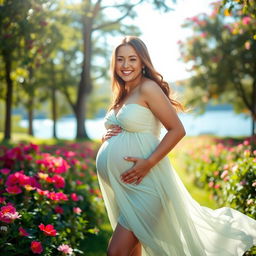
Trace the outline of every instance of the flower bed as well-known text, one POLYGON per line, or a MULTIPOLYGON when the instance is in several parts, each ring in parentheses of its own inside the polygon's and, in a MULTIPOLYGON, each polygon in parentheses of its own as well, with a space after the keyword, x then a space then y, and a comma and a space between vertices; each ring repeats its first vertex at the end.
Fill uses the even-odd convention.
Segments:
POLYGON ((99 231, 97 227, 100 223, 102 219, 104 211, 103 204, 98 186, 97 177, 95 171, 95 151, 90 143, 70 143, 62 146, 44 146, 40 147, 34 144, 21 144, 10 149, 3 146, 0 149, 0 250, 3 255, 32 255, 36 254, 47 255, 75 255, 84 254, 79 248, 80 243, 86 239, 86 234, 91 233, 95 234, 99 231))
MULTIPOLYGON (((200 144, 191 143, 192 146, 189 149, 185 154, 187 171, 194 174, 194 181, 197 186, 206 188, 211 191, 212 198, 216 201, 219 207, 225 206, 229 206, 255 219, 256 219, 256 152, 255 148, 256 140, 255 138, 248 138, 242 141, 212 139, 210 140, 202 140, 200 144)), ((255 247, 249 255, 255 255, 256 252, 255 247)))

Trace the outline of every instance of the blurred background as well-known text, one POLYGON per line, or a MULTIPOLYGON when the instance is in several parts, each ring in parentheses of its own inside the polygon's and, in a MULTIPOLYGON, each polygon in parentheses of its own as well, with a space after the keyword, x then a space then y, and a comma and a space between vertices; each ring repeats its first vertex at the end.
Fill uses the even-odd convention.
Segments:
POLYGON ((179 100, 192 110, 187 113, 181 113, 180 117, 189 135, 211 134, 221 136, 248 136, 255 133, 256 93, 256 36, 255 5, 254 1, 227 0, 214 2, 210 0, 179 0, 175 1, 139 0, 135 1, 93 0, 39 0, 35 1, 29 0, 18 1, 0 0, 0 121, 0 137, 9 140, 13 133, 26 133, 41 138, 59 138, 63 139, 86 138, 99 139, 104 131, 103 119, 111 99, 109 75, 109 63, 112 49, 123 35, 139 35, 147 45, 154 65, 178 96, 179 100))

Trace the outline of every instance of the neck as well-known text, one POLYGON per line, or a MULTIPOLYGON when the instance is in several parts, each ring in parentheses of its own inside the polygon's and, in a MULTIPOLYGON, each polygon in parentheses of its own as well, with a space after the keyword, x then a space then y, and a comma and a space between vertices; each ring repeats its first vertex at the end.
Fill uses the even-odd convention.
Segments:
POLYGON ((140 74, 137 78, 130 82, 125 83, 125 88, 128 94, 132 91, 142 82, 143 76, 141 75, 140 74))

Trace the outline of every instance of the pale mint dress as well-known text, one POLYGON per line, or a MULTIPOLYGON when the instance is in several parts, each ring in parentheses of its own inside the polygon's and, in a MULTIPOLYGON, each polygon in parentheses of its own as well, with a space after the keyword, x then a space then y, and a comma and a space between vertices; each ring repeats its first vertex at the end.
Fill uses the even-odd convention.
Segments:
POLYGON ((105 118, 105 127, 115 124, 124 128, 121 133, 105 141, 98 152, 96 162, 99 182, 109 219, 114 230, 118 222, 127 229, 132 231, 142 244, 143 256, 240 256, 253 245, 256 245, 256 221, 249 217, 231 208, 225 207, 215 210, 200 205, 191 197, 170 163, 167 156, 155 165, 139 185, 122 183, 120 175, 131 167, 134 163, 123 160, 125 156, 147 158, 155 149, 159 143, 160 123, 149 109, 137 104, 127 104, 122 107, 116 116, 114 110, 109 111, 105 118))

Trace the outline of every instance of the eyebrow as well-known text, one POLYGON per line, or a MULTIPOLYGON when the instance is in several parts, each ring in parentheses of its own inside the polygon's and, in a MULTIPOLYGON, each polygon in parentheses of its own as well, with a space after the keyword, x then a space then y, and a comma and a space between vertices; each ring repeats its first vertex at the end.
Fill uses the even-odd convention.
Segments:
MULTIPOLYGON (((136 55, 129 55, 131 56, 127 56, 130 57, 139 57, 136 55)), ((120 55, 119 55, 116 57, 125 57, 120 55)))

